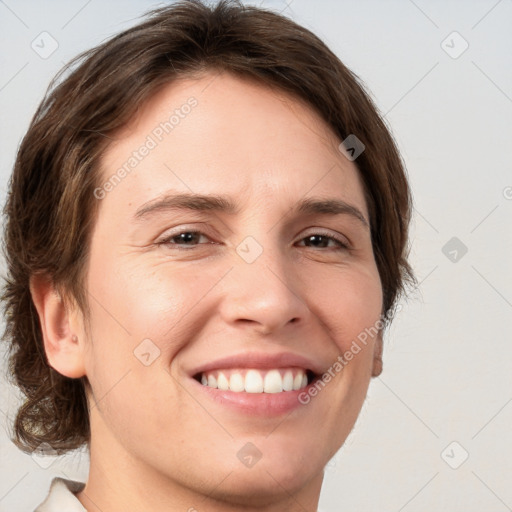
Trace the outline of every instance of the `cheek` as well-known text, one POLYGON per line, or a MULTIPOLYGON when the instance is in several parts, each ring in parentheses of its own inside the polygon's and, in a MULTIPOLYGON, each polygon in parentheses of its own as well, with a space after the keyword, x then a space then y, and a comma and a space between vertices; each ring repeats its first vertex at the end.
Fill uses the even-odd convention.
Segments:
MULTIPOLYGON (((376 266, 364 266, 345 267, 338 272, 330 271, 328 275, 322 276, 310 276, 311 282, 304 284, 310 291, 308 295, 308 306, 325 325, 328 329, 331 337, 335 342, 341 353, 350 348, 354 340, 363 339, 366 333, 375 331, 375 326, 380 324, 382 309, 382 289, 379 275, 376 266)), ((369 334, 367 341, 371 341, 369 334)))
POLYGON ((155 366, 170 362, 174 355, 191 339, 198 335, 202 320, 206 321, 208 314, 201 302, 225 272, 218 268, 199 268, 193 264, 170 267, 168 263, 151 263, 143 265, 127 262, 116 265, 105 259, 95 272, 89 272, 89 283, 94 351, 94 359, 100 364, 104 361, 109 361, 110 368, 118 368, 118 373, 124 368, 129 368, 135 364, 137 370, 140 366, 138 356, 150 352, 150 359, 155 358, 155 366))
POLYGON ((185 342, 195 336, 198 321, 206 314, 206 309, 202 302, 225 272, 219 268, 207 268, 194 265, 172 265, 165 261, 160 263, 129 267, 129 280, 120 275, 119 279, 122 283, 115 295, 110 300, 120 304, 120 312, 133 336, 155 338, 165 345, 159 348, 168 352, 178 350, 180 342, 185 342))

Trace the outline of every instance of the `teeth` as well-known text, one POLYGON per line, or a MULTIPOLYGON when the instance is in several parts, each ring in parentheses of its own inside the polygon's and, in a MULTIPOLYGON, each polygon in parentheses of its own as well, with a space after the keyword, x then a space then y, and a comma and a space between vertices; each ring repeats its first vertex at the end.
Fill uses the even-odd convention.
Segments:
POLYGON ((215 377, 211 374, 209 374, 207 380, 207 384, 210 388, 211 387, 217 388, 217 381, 215 377))
POLYGON ((282 387, 284 391, 289 391, 293 390, 293 385, 294 381, 292 372, 291 371, 287 371, 284 376, 283 379, 282 387))
POLYGON ((225 390, 229 390, 229 382, 223 373, 219 373, 217 381, 217 385, 218 389, 225 390))
POLYGON ((278 393, 283 391, 283 383, 282 378, 278 370, 270 370, 265 376, 263 386, 263 391, 266 393, 278 393))
POLYGON ((216 388, 222 390, 229 390, 235 392, 260 393, 279 393, 285 391, 299 390, 306 387, 308 383, 308 379, 305 370, 298 368, 292 369, 274 369, 263 371, 254 369, 244 370, 236 370, 238 369, 207 372, 201 375, 201 384, 205 386, 216 388))
POLYGON ((245 390, 245 383, 244 379, 240 373, 233 373, 230 378, 229 383, 229 390, 237 392, 241 392, 245 390))
POLYGON ((263 392, 263 380, 261 375, 258 371, 254 370, 249 370, 246 375, 245 380, 245 391, 249 393, 259 393, 263 392))

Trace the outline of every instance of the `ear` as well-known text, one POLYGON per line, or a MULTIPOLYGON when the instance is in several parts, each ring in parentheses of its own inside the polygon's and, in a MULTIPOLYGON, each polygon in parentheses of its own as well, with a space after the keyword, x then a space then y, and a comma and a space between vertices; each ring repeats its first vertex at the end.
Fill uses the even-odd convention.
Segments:
POLYGON ((76 335, 76 323, 73 316, 67 310, 60 294, 55 288, 51 280, 47 276, 35 275, 30 277, 30 292, 39 317, 46 355, 50 366, 63 375, 70 378, 79 378, 85 375, 85 368, 82 347, 76 335))
POLYGON ((372 377, 377 377, 382 373, 383 367, 382 355, 383 353, 383 337, 382 330, 380 330, 377 336, 374 347, 373 365, 372 372, 372 377))

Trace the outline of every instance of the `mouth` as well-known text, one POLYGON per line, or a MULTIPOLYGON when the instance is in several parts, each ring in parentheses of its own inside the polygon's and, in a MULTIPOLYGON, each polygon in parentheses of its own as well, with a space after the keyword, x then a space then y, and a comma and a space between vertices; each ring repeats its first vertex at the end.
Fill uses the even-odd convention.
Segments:
POLYGON ((255 394, 260 393, 273 394, 304 390, 321 376, 310 369, 297 367, 288 367, 286 368, 272 368, 268 369, 254 368, 231 368, 217 369, 199 372, 192 377, 203 386, 224 391, 230 391, 236 393, 248 393, 255 394))
POLYGON ((228 410, 258 418, 273 417, 288 413, 295 409, 302 411, 309 410, 299 398, 320 378, 323 372, 323 365, 313 359, 295 353, 269 353, 249 351, 221 358, 195 367, 187 372, 195 393, 209 401, 216 407, 220 407, 221 411, 228 410))

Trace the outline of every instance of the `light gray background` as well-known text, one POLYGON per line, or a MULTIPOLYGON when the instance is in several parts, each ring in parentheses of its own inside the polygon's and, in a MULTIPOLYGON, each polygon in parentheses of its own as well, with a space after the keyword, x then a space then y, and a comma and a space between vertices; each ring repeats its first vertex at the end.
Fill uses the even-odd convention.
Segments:
MULTIPOLYGON (((415 203, 411 259, 421 284, 404 304, 386 338, 383 374, 371 382, 368 398, 353 432, 327 469, 320 505, 322 511, 458 511, 471 512, 512 510, 512 334, 512 63, 512 0, 450 1, 405 0, 341 1, 269 0, 262 4, 280 10, 317 33, 367 85, 394 133, 408 167, 415 203), (442 249, 455 236, 455 246, 442 249), (469 249, 461 258, 461 242, 469 249), (470 47, 460 56, 466 40, 470 47)), ((0 0, 0 104, 2 109, 0 167, 2 204, 16 149, 53 74, 73 56, 136 22, 136 18, 149 8, 160 5, 154 2, 81 0, 48 2, 0 0), (43 30, 49 32, 60 46, 45 60, 30 47, 43 30)), ((86 481, 88 458, 78 453, 54 461, 46 469, 16 448, 1 429, 0 511, 29 511, 45 497, 52 476, 59 475, 86 481)), ((17 393, 1 380, 0 422, 5 429, 18 407, 17 393)))

